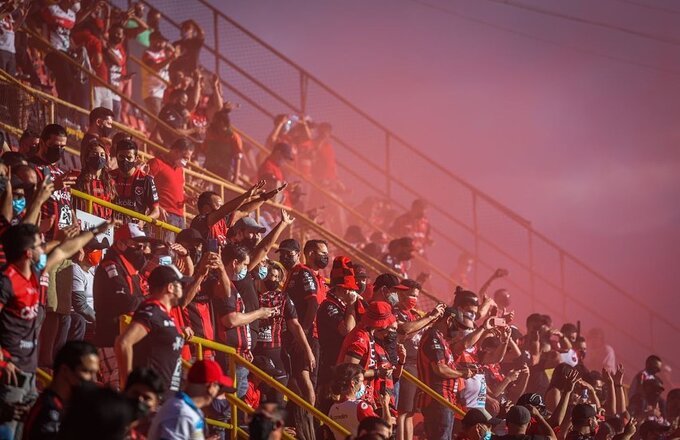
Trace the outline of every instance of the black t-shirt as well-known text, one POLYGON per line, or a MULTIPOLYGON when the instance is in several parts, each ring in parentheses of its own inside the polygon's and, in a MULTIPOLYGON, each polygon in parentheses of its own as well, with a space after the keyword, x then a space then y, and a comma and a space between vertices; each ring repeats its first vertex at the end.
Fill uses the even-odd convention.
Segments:
MULTIPOLYGON (((177 104, 170 103, 163 107, 158 115, 159 119, 169 126, 175 129, 181 129, 185 128, 188 122, 188 111, 177 104)), ((158 131, 164 143, 168 147, 174 143, 179 138, 174 132, 167 129, 163 126, 159 124, 158 131)))
POLYGON ((176 58, 171 64, 170 70, 180 70, 188 74, 190 74, 194 72, 198 66, 198 60, 201 49, 204 43, 204 38, 199 36, 192 38, 179 40, 173 43, 174 46, 181 50, 181 55, 176 58))
MULTIPOLYGON (((293 301, 301 324, 308 337, 312 335, 312 330, 314 330, 314 336, 316 336, 316 328, 305 328, 304 320, 309 306, 309 299, 313 298, 317 299, 318 294, 321 289, 317 278, 310 268, 300 264, 295 266, 289 275, 286 286, 284 288, 289 298, 293 301)), ((317 322, 314 319, 314 324, 317 322)))
MULTIPOLYGON (((239 281, 234 281, 234 285, 236 286, 245 306, 245 313, 257 310, 260 307, 258 294, 257 293, 252 275, 249 272, 244 279, 239 281)), ((257 333, 259 328, 259 320, 255 320, 250 325, 251 330, 257 333)))
POLYGON ((52 390, 48 388, 40 394, 37 400, 29 412, 24 425, 24 434, 23 438, 27 440, 45 440, 56 439, 59 433, 60 425, 64 410, 64 406, 58 395, 52 390))
POLYGON ((139 323, 145 327, 148 332, 146 336, 134 346, 134 354, 133 361, 134 367, 149 367, 156 371, 164 381, 166 387, 172 391, 179 391, 181 376, 181 351, 184 344, 184 339, 177 329, 173 320, 161 302, 151 300, 147 300, 139 306, 133 317, 132 322, 139 323))
POLYGON ((251 351, 252 347, 252 339, 250 326, 244 325, 230 328, 226 328, 222 323, 221 318, 231 313, 245 313, 245 305, 241 295, 233 284, 231 294, 228 298, 217 298, 213 299, 213 305, 216 319, 219 323, 219 334, 221 342, 236 349, 239 354, 243 354, 251 351))
POLYGON ((338 331, 339 324, 344 320, 345 316, 346 307, 343 302, 339 299, 331 292, 321 304, 317 313, 317 322, 319 338, 320 352, 320 359, 319 364, 321 368, 330 367, 336 364, 337 359, 343 342, 345 337, 338 331))

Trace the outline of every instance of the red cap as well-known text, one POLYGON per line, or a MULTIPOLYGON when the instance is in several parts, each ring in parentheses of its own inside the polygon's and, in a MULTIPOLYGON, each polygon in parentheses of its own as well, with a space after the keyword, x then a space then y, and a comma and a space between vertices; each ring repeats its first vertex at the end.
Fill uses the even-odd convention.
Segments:
POLYGON ((334 287, 340 287, 352 290, 358 290, 359 288, 356 281, 354 267, 352 262, 349 257, 343 256, 339 256, 334 259, 330 275, 330 285, 334 287))
POLYGON ((188 373, 187 379, 189 383, 202 384, 217 383, 221 385, 225 392, 231 393, 236 391, 232 378, 224 375, 221 366, 216 362, 211 360, 204 359, 195 362, 191 367, 188 373))
POLYGON ((396 321, 396 318, 392 312, 392 306, 388 303, 384 301, 376 301, 371 303, 370 303, 366 312, 363 316, 362 323, 368 327, 380 329, 384 329, 388 327, 396 321))

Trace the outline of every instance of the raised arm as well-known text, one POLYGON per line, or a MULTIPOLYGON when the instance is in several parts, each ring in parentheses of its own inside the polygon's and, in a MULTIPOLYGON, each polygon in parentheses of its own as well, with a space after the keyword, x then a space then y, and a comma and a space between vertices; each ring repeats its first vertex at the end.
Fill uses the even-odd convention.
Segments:
POLYGON ((57 267, 65 260, 72 256, 86 245, 91 240, 97 235, 103 233, 111 226, 111 222, 105 222, 91 230, 82 232, 74 237, 64 241, 53 250, 48 256, 45 272, 48 272, 57 267))
POLYGON ((417 332, 439 319, 443 315, 446 306, 443 304, 438 304, 434 309, 425 316, 417 320, 408 322, 399 322, 397 330, 399 334, 404 335, 409 335, 417 332))
POLYGON ((262 189, 266 183, 263 179, 247 191, 231 200, 225 203, 218 209, 207 216, 208 227, 211 227, 219 221, 240 208, 245 203, 251 201, 250 198, 257 197, 262 193, 262 189))
POLYGON ((262 260, 268 253, 271 248, 278 240, 283 230, 294 222, 295 218, 291 217, 287 211, 282 209, 281 212, 281 220, 258 244, 253 251, 250 262, 247 270, 250 271, 257 267, 262 260))
POLYGON ((27 211, 22 222, 38 225, 40 220, 41 207, 51 196, 55 189, 54 181, 44 179, 39 185, 38 189, 35 194, 27 209, 27 211))

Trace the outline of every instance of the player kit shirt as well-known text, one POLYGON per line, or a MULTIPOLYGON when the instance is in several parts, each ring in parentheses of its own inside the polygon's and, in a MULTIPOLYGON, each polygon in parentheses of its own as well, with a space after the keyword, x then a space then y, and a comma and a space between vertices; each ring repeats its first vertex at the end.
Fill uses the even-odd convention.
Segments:
POLYGON ((292 319, 297 319, 297 314, 294 306, 292 302, 284 292, 280 291, 268 291, 260 295, 259 303, 260 307, 270 307, 276 310, 275 314, 271 317, 267 319, 260 319, 257 336, 257 343, 259 347, 269 349, 278 348, 282 346, 282 334, 285 328, 285 321, 292 319))
POLYGON ((15 22, 11 14, 7 14, 0 22, 0 50, 8 52, 13 54, 16 53, 15 44, 15 29, 14 31, 15 22))
MULTIPOLYGON (((143 68, 142 87, 144 98, 148 97, 162 99, 165 90, 167 86, 165 81, 169 81, 169 64, 166 64, 164 67, 157 71, 156 70, 156 75, 146 72, 143 68)), ((153 68, 167 61, 169 57, 167 52, 164 48, 156 52, 149 49, 144 52, 142 60, 146 65, 153 68)))
MULTIPOLYGON (((383 347, 376 343, 372 334, 364 328, 360 326, 354 328, 347 336, 344 340, 337 359, 337 364, 341 364, 345 362, 345 357, 349 356, 359 360, 359 364, 364 370, 382 368, 388 369, 390 367, 387 355, 383 347)), ((365 380, 366 386, 365 396, 369 403, 375 404, 375 396, 378 394, 380 382, 375 377, 365 380)))
POLYGON ((134 367, 149 367, 156 371, 164 381, 166 387, 172 391, 178 391, 180 387, 182 368, 180 355, 185 341, 180 334, 170 313, 161 302, 153 300, 148 300, 140 305, 133 317, 132 322, 137 322, 144 326, 148 333, 139 343, 134 345, 134 367))
MULTIPOLYGON (((69 189, 65 187, 63 189, 55 190, 48 200, 41 207, 41 212, 42 218, 55 218, 55 222, 50 230, 45 232, 45 240, 49 241, 53 239, 57 231, 73 224, 74 218, 71 196, 69 189)), ((31 162, 38 176, 39 183, 49 177, 53 181, 63 178, 66 174, 60 167, 55 164, 48 163, 37 157, 32 157, 31 162)))
POLYGON ((27 279, 14 265, 10 264, 2 272, 0 276, 0 302, 3 306, 0 316, 0 346, 9 352, 13 363, 21 370, 28 373, 34 373, 37 366, 37 340, 40 324, 41 292, 37 274, 33 273, 27 279))
POLYGON ((157 206, 159 202, 158 194, 153 177, 146 174, 138 167, 131 176, 125 176, 119 169, 112 171, 112 176, 116 183, 117 197, 115 203, 119 205, 143 214, 157 206))
MULTIPOLYGON (((188 321, 191 328, 197 337, 213 340, 215 339, 215 330, 213 326, 213 310, 211 302, 212 294, 218 282, 216 274, 210 271, 205 280, 201 285, 200 290, 184 310, 185 321, 188 321)), ((204 356, 210 358, 213 354, 212 350, 204 349, 204 356)))
MULTIPOLYGON (((361 421, 368 417, 378 417, 372 406, 365 401, 361 400, 348 400, 336 403, 331 406, 328 416, 333 420, 350 431, 351 432, 357 432, 361 421)), ((333 431, 336 440, 343 440, 347 437, 337 432, 333 431)))
POLYGON ((202 214, 196 216, 192 221, 190 227, 197 230, 204 239, 216 239, 221 247, 227 243, 227 233, 229 228, 230 216, 226 219, 221 219, 211 226, 208 226, 208 214, 202 214))
POLYGON ((58 50, 65 52, 69 50, 70 44, 70 34, 75 25, 77 11, 71 8, 65 11, 57 4, 53 4, 43 10, 43 17, 49 28, 49 39, 51 46, 58 50))
MULTIPOLYGON (((463 382, 462 379, 444 378, 435 374, 432 365, 434 363, 447 365, 451 368, 455 368, 454 356, 446 341, 444 335, 438 330, 434 328, 429 328, 424 333, 420 342, 417 359, 417 363, 418 377, 436 392, 440 394, 448 401, 454 403, 457 401, 457 394, 463 382)), ((417 403, 418 407, 423 408, 429 405, 433 401, 431 397, 425 393, 419 392, 417 396, 417 403)))
MULTIPOLYGON (((321 304, 326 297, 326 285, 324 279, 310 268, 302 264, 297 264, 291 271, 288 277, 284 290, 288 295, 294 304, 299 318, 303 320, 309 306, 307 300, 311 297, 316 298, 317 303, 321 304)), ((317 322, 316 317, 313 322, 312 329, 303 328, 309 337, 311 329, 311 336, 318 339, 317 322)))
MULTIPOLYGON (((221 324, 221 319, 217 319, 220 321, 220 333, 221 339, 225 344, 234 348, 240 355, 249 355, 252 347, 252 342, 251 329, 249 325, 244 325, 236 327, 228 328, 221 324)), ((233 284, 231 295, 227 298, 214 299, 214 303, 216 316, 220 318, 232 313, 245 313, 245 304, 238 291, 233 284)))
POLYGON ((321 367, 335 365, 341 347, 345 338, 338 330, 338 326, 345 318, 347 306, 331 290, 326 298, 321 304, 317 313, 318 332, 321 354, 319 364, 321 367))

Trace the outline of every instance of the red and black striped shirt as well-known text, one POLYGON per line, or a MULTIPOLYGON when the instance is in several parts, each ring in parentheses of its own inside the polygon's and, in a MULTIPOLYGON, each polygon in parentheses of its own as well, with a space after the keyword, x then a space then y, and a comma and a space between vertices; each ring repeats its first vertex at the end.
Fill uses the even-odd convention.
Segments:
MULTIPOLYGON (((85 175, 81 173, 75 183, 74 188, 79 191, 83 192, 106 201, 111 202, 111 194, 107 191, 103 181, 98 178, 93 178, 89 180, 85 179, 85 175)), ((93 203, 92 207, 93 209, 92 214, 105 219, 110 219, 112 215, 112 210, 97 204, 93 203)), ((74 208, 83 211, 88 212, 88 204, 86 200, 75 197, 74 196, 73 201, 74 208)))
POLYGON ((286 293, 281 291, 269 291, 260 295, 259 300, 260 307, 270 307, 276 309, 276 313, 271 318, 259 320, 259 325, 257 339, 257 343, 258 347, 268 349, 278 348, 282 346, 282 334, 284 330, 285 321, 298 318, 295 307, 286 293))
MULTIPOLYGON (((429 328, 424 333, 421 339, 417 356, 417 369, 419 378, 426 384, 436 392, 440 394, 447 400, 452 403, 456 403, 458 391, 461 387, 462 379, 444 378, 436 374, 434 370, 433 364, 445 364, 451 368, 455 368, 454 356, 443 334, 438 330, 434 328, 429 328)), ((427 393, 419 392, 417 398, 417 404, 419 408, 427 407, 433 400, 427 393)))
POLYGON ((131 176, 126 176, 118 169, 112 171, 112 177, 116 183, 117 196, 114 203, 142 214, 146 214, 159 204, 159 198, 153 177, 145 173, 138 167, 131 176))

